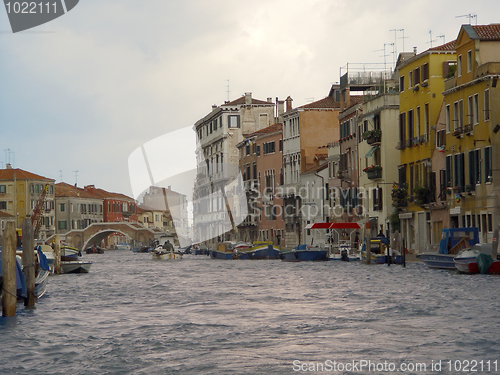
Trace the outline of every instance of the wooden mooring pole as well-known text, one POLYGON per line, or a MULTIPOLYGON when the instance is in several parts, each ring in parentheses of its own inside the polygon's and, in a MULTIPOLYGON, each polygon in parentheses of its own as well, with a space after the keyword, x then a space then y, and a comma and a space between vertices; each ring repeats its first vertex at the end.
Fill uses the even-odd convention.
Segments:
POLYGON ((493 260, 497 260, 498 252, 498 243, 499 229, 500 227, 498 227, 494 230, 493 234, 492 243, 492 251, 491 256, 493 260))
POLYGON ((60 242, 60 238, 58 234, 55 235, 54 244, 54 273, 57 274, 61 274, 61 253, 60 242))
POLYGON ((27 296, 25 300, 25 306, 28 308, 35 308, 35 266, 34 243, 34 233, 33 226, 30 219, 24 218, 22 225, 22 234, 23 256, 22 254, 23 262, 23 272, 26 278, 27 296))
POLYGON ((16 237, 15 224, 14 222, 7 222, 4 232, 2 243, 2 274, 4 279, 3 286, 2 311, 3 316, 8 317, 15 316, 16 312, 17 295, 16 278, 16 247, 17 241, 16 237))

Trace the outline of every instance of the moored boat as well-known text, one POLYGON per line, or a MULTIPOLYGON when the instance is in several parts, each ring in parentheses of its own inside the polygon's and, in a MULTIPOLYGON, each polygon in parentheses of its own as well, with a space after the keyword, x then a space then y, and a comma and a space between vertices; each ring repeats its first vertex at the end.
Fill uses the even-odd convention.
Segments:
POLYGON ((62 273, 66 274, 71 273, 88 273, 93 262, 89 261, 81 261, 75 260, 77 261, 61 261, 61 269, 62 273))
POLYGON ((303 244, 298 246, 292 250, 285 251, 281 251, 279 256, 282 261, 289 262, 315 261, 327 261, 328 259, 327 255, 328 251, 325 247, 321 246, 312 246, 303 244))
POLYGON ((86 253, 89 254, 104 254, 104 249, 100 248, 102 247, 97 246, 93 245, 95 246, 88 247, 86 250, 86 253))
MULTIPOLYGON (((384 237, 375 237, 370 239, 370 251, 371 255, 370 259, 371 263, 376 264, 402 264, 402 256, 398 251, 391 249, 387 246, 387 239, 384 237)), ((366 262, 367 258, 366 244, 362 244, 361 259, 364 262, 366 262)))
POLYGON ((429 268, 450 269, 456 269, 454 259, 461 250, 473 246, 479 242, 479 232, 477 227, 466 227, 464 228, 446 228, 442 229, 438 252, 426 252, 417 255, 419 259, 423 261, 429 268))

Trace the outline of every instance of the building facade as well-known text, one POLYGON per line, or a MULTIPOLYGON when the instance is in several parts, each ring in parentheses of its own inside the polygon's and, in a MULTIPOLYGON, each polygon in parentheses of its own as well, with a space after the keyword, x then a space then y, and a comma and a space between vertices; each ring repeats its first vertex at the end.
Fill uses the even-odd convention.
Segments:
POLYGON ((446 180, 442 183, 446 188, 446 199, 449 209, 451 227, 479 227, 482 242, 492 242, 493 231, 500 223, 500 190, 498 162, 500 156, 498 149, 500 142, 500 90, 498 82, 500 75, 500 24, 474 26, 470 25, 462 25, 455 44, 456 58, 456 71, 444 84, 445 149, 446 161, 443 176, 446 180))
POLYGON ((408 249, 417 253, 425 251, 431 245, 432 233, 429 204, 434 203, 435 192, 437 183, 436 176, 431 173, 431 159, 435 145, 434 133, 430 125, 436 123, 443 102, 444 81, 455 63, 456 57, 454 49, 456 41, 452 41, 443 45, 429 49, 419 54, 415 52, 413 57, 401 59, 401 54, 396 67, 399 81, 399 139, 397 147, 400 151, 400 164, 398 168, 398 191, 403 195, 407 194, 407 200, 403 199, 399 204, 401 211, 399 215, 401 232, 406 241, 408 249))
POLYGON ((95 196, 91 194, 84 189, 65 183, 59 183, 55 185, 55 212, 57 225, 56 229, 56 233, 60 234, 64 234, 74 229, 84 229, 92 223, 104 222, 103 205, 103 199, 95 196))
POLYGON ((45 240, 56 232, 55 221, 54 180, 20 169, 15 169, 8 163, 5 169, 0 169, 0 210, 15 217, 16 228, 21 229, 24 218, 32 215, 37 204, 40 200, 46 185, 47 189, 43 204, 43 208, 40 213, 41 217, 41 225, 38 236, 38 240, 45 240))

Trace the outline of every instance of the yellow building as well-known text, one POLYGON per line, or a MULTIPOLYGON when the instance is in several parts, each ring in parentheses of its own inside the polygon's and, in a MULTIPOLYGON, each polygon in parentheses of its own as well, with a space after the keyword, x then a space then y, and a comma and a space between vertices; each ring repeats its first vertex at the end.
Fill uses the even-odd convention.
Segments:
POLYGON ((500 88, 498 82, 500 75, 500 24, 474 26, 462 25, 455 46, 457 61, 455 75, 445 82, 445 136, 446 170, 445 179, 451 226, 457 227, 466 226, 479 227, 482 242, 491 242, 494 228, 500 224, 499 180, 498 169, 500 134, 500 88))
POLYGON ((54 223, 55 219, 54 200, 54 180, 43 177, 21 169, 15 169, 8 163, 5 169, 0 169, 0 210, 15 217, 16 228, 22 228, 22 222, 27 216, 32 214, 46 184, 49 185, 42 212, 42 223, 38 238, 42 240, 47 238, 56 232, 54 223))
POLYGON ((423 252, 431 243, 431 231, 429 205, 434 199, 436 187, 436 175, 431 173, 431 157, 435 146, 434 127, 439 114, 443 99, 444 83, 445 79, 456 60, 453 41, 437 47, 429 49, 419 54, 411 54, 405 53, 401 54, 396 67, 399 78, 399 101, 400 105, 399 114, 399 141, 396 147, 400 150, 401 162, 398 169, 399 179, 399 186, 407 188, 407 201, 399 206, 401 225, 401 231, 407 248, 416 252, 423 252))

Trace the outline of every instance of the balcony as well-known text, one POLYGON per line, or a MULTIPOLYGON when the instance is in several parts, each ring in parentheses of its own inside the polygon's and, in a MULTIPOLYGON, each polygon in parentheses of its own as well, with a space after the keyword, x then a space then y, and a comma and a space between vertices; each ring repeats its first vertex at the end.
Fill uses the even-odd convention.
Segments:
POLYGON ((382 178, 382 167, 380 166, 373 166, 366 168, 363 170, 366 174, 367 172, 367 178, 371 180, 376 179, 378 179, 382 178))
POLYGON ((381 130, 379 129, 373 129, 375 130, 370 130, 365 132, 362 134, 362 138, 367 141, 368 144, 371 145, 376 143, 380 143, 381 139, 381 130))

